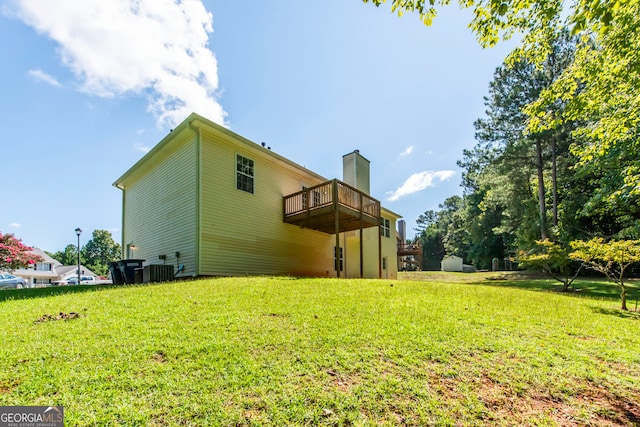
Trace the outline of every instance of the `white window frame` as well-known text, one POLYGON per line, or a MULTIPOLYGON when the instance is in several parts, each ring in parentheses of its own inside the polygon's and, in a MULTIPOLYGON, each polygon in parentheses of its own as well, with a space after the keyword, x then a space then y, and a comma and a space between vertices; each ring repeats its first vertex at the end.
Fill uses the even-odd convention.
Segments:
POLYGON ((390 227, 391 221, 387 218, 381 217, 380 224, 381 224, 380 228, 380 232, 381 236, 388 238, 390 238, 391 234, 390 231, 390 227))
POLYGON ((241 154, 236 153, 236 164, 235 168, 236 182, 236 189, 251 194, 255 194, 255 161, 241 154), (250 189, 248 184, 250 181, 250 189))

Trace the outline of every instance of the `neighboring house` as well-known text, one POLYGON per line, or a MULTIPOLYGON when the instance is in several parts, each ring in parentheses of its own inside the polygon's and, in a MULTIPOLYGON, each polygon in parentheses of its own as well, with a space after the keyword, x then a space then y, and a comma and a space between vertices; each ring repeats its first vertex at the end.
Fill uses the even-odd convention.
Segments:
POLYGON ((57 267, 62 266, 60 262, 51 257, 39 248, 34 248, 29 252, 42 257, 41 261, 27 268, 17 269, 12 273, 23 278, 27 281, 27 287, 32 287, 40 285, 49 285, 58 279, 57 267))
POLYGON ((463 259, 457 256, 446 256, 441 262, 441 271, 448 272, 463 272, 463 259))
POLYGON ((380 206, 380 202, 369 195, 369 162, 356 151, 343 156, 344 181, 327 179, 245 138, 196 114, 191 114, 113 184, 122 191, 123 208, 122 228, 123 258, 145 259, 145 265, 160 264, 183 265, 178 276, 277 275, 339 277, 397 278, 396 223, 400 216, 380 206))
MULTIPOLYGON (((61 266, 56 269, 59 276, 58 279, 59 282, 66 282, 70 278, 77 278, 78 274, 78 265, 72 266, 61 266)), ((81 264, 80 267, 80 273, 81 277, 84 276, 93 276, 96 280, 99 279, 99 276, 81 264)))
MULTIPOLYGON (((40 256, 43 260, 27 268, 14 270, 13 274, 24 278, 27 282, 27 287, 35 287, 51 285, 62 282, 72 276, 77 276, 77 265, 73 266, 64 266, 58 261, 49 256, 47 253, 38 248, 33 248, 30 252, 40 256)), ((98 276, 87 268, 81 265, 81 275, 89 275, 97 278, 98 276)))

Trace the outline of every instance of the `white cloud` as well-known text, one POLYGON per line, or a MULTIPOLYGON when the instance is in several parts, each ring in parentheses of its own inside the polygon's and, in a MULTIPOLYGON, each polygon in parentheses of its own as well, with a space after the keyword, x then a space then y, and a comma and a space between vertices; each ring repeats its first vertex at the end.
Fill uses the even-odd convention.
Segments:
POLYGON ((14 0, 16 15, 24 22, 59 43, 59 50, 63 63, 70 68, 79 80, 84 91, 102 97, 113 97, 128 93, 142 94, 148 97, 148 111, 152 111, 160 125, 174 126, 192 112, 196 112, 220 124, 224 124, 226 113, 216 99, 215 94, 218 88, 217 59, 208 47, 209 35, 213 30, 212 23, 213 19, 200 0, 14 0))
POLYGON ((21 226, 21 224, 14 222, 9 225, 12 228, 20 228, 21 226))
POLYGON ((394 201, 399 199, 399 198, 422 190, 428 187, 434 186, 433 181, 438 178, 441 181, 447 180, 455 175, 455 171, 449 170, 444 170, 442 171, 425 171, 413 174, 395 191, 387 193, 387 201, 394 201))
POLYGON ((134 149, 137 151, 144 152, 142 153, 147 153, 149 152, 151 148, 142 144, 138 143, 134 145, 134 149))
POLYGON ((408 146, 404 151, 400 153, 400 156, 403 157, 408 155, 411 154, 414 148, 414 146, 408 146))
POLYGON ((35 69, 37 70, 30 70, 29 69, 28 74, 37 80, 44 82, 52 86, 57 87, 61 87, 62 85, 58 82, 56 78, 46 73, 39 69, 35 69))

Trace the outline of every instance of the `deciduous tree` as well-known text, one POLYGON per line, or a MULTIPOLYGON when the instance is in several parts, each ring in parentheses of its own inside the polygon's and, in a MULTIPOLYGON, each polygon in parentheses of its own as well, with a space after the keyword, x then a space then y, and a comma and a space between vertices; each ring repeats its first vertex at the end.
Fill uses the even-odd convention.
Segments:
MULTIPOLYGON (((80 255, 81 263, 90 269, 96 274, 106 276, 108 273, 109 262, 114 261, 119 259, 121 254, 121 246, 113 240, 111 233, 106 230, 93 230, 92 237, 80 250, 80 255)), ((50 255, 55 259, 66 265, 73 265, 77 263, 77 258, 78 254, 76 245, 70 244, 65 247, 64 251, 59 251, 50 255)))
POLYGON ((465 248, 466 232, 461 218, 462 200, 461 196, 453 196, 446 199, 443 203, 439 205, 439 211, 427 211, 417 219, 418 228, 416 229, 421 233, 418 237, 421 243, 423 250, 422 270, 439 270, 441 261, 446 254, 459 256, 464 258, 466 254, 465 248))
POLYGON ((570 243, 573 250, 569 255, 572 259, 582 262, 585 266, 603 274, 612 281, 620 288, 621 306, 621 310, 627 310, 626 300, 627 294, 624 275, 627 268, 635 263, 640 262, 640 240, 631 240, 613 241, 605 242, 603 238, 594 238, 588 241, 574 241, 570 243))
POLYGON ((579 273, 582 267, 572 268, 575 264, 569 256, 569 249, 549 240, 536 241, 536 247, 528 252, 522 251, 519 252, 518 261, 520 267, 538 269, 543 271, 547 274, 563 284, 562 292, 567 292, 579 273))
POLYGON ((13 234, 4 234, 0 231, 0 271, 5 270, 10 272, 16 269, 27 267, 37 263, 43 259, 39 256, 30 252, 33 248, 23 244, 21 240, 16 238, 13 234))
POLYGON ((96 273, 102 275, 106 275, 108 271, 109 262, 114 261, 119 259, 121 254, 121 246, 113 240, 111 233, 106 230, 93 230, 92 237, 82 249, 81 251, 86 263, 87 267, 96 273))
POLYGON ((593 216, 612 216, 625 227, 625 235, 639 237, 640 201, 640 119, 640 23, 640 0, 624 1, 594 1, 592 7, 597 10, 606 5, 605 12, 593 14, 587 7, 575 15, 574 19, 581 31, 581 41, 573 62, 553 86, 544 91, 537 102, 531 104, 526 111, 530 119, 529 126, 530 132, 540 132, 571 120, 579 120, 583 124, 574 131, 576 142, 571 148, 578 161, 576 172, 591 179, 597 184, 584 206, 584 212, 593 216), (556 111, 554 105, 561 100, 566 106, 562 111, 556 111))
MULTIPOLYGON (((52 254, 49 254, 50 256, 66 266, 73 265, 77 263, 77 246, 72 244, 68 244, 63 251, 58 251, 52 254)), ((81 255, 81 262, 84 263, 84 262, 81 255)))
POLYGON ((527 118, 522 109, 535 101, 543 90, 551 84, 572 59, 576 41, 566 32, 560 32, 549 56, 540 69, 525 58, 497 68, 489 88, 489 94, 485 99, 486 115, 475 122, 477 145, 471 150, 464 150, 462 160, 457 163, 463 168, 464 206, 465 223, 468 233, 468 259, 480 268, 490 268, 493 257, 501 259, 516 254, 518 249, 530 250, 535 245, 535 241, 557 236, 564 225, 562 221, 573 222, 576 208, 565 204, 566 191, 558 192, 557 188, 570 188, 573 174, 564 172, 570 169, 573 159, 569 152, 570 139, 570 126, 560 126, 556 129, 533 135, 527 132, 527 118))
POLYGON ((415 230, 420 233, 418 237, 423 249, 421 264, 421 269, 427 271, 440 269, 440 262, 445 254, 444 244, 443 243, 444 231, 440 229, 438 222, 437 214, 434 210, 429 210, 419 216, 417 220, 418 228, 415 230))
MULTIPOLYGON (((568 123, 578 123, 572 134, 575 141, 570 150, 577 159, 575 173, 594 183, 591 196, 583 205, 581 215, 593 217, 596 222, 610 217, 624 227, 621 236, 640 236, 640 141, 640 26, 640 0, 574 0, 568 3, 561 0, 458 0, 460 7, 473 9, 473 17, 469 25, 482 46, 491 46, 516 34, 521 35, 521 44, 511 53, 508 63, 513 63, 524 58, 540 68, 553 50, 553 43, 559 28, 569 28, 579 40, 573 60, 541 95, 526 107, 527 130, 531 135, 540 134, 568 123)), ((401 15, 406 12, 416 12, 426 25, 430 25, 439 7, 448 6, 451 0, 391 0, 391 9, 401 15)), ((386 0, 362 0, 379 6, 386 0)))

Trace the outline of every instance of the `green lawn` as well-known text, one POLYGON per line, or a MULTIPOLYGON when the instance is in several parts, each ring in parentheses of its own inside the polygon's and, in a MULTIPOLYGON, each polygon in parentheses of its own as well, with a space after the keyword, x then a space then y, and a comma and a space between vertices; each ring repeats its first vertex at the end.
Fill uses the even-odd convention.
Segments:
MULTIPOLYGON (((0 405, 63 405, 67 426, 84 425, 222 425, 457 425, 637 425, 640 421, 640 316, 635 312, 621 313, 615 295, 592 298, 589 289, 577 297, 551 292, 533 292, 528 280, 489 280, 481 273, 463 276, 422 273, 400 281, 269 278, 235 278, 127 287, 84 287, 38 290, 3 291, 0 306, 0 405)), ((552 290, 555 285, 540 283, 539 290, 552 290)))
MULTIPOLYGON (((521 272, 516 271, 504 272, 480 272, 471 274, 433 271, 425 271, 423 272, 400 272, 398 277, 402 280, 459 283, 496 286, 557 293, 563 288, 561 283, 541 273, 521 272)), ((602 277, 582 277, 575 280, 570 291, 564 295, 602 299, 620 300, 620 289, 613 283, 602 277)), ((626 279, 625 284, 627 291, 627 306, 633 310, 640 309, 640 279, 626 279)))

